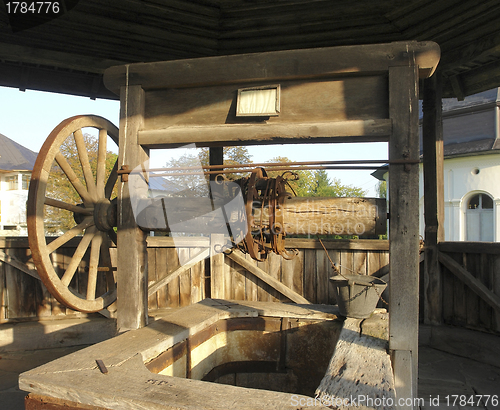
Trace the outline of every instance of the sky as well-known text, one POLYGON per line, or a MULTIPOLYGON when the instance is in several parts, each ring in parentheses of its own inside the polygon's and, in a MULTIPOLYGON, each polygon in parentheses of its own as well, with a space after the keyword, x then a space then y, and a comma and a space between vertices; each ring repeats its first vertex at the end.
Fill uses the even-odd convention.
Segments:
MULTIPOLYGON (((92 100, 87 97, 81 97, 29 90, 22 92, 14 88, 0 87, 0 133, 14 141, 35 152, 39 151, 50 132, 63 120, 75 115, 90 114, 102 116, 118 126, 119 118, 119 102, 100 99, 92 100)), ((248 150, 254 162, 265 162, 276 156, 288 157, 292 161, 365 160, 363 159, 384 160, 388 159, 388 150, 387 143, 359 143, 355 144, 299 144, 260 146, 249 146, 248 150)), ((378 181, 369 174, 374 170, 364 171, 351 170, 347 171, 334 170, 328 172, 330 178, 337 178, 345 185, 350 185, 361 188, 366 191, 369 197, 376 196, 376 188, 378 181)), ((152 150, 150 167, 163 167, 168 159, 179 155, 180 150, 152 150)))

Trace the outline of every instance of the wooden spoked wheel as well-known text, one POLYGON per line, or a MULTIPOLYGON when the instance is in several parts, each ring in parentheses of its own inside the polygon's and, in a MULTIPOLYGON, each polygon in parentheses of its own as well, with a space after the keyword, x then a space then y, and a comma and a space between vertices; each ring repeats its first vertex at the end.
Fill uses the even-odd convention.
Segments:
POLYGON ((116 199, 113 198, 117 179, 117 168, 116 155, 110 152, 109 142, 118 146, 118 129, 106 119, 96 116, 76 116, 65 120, 54 129, 43 145, 35 163, 29 189, 27 212, 28 216, 28 234, 33 260, 42 281, 50 293, 61 303, 72 309, 83 312, 96 312, 105 308, 116 300, 116 270, 111 248, 116 244, 116 199))

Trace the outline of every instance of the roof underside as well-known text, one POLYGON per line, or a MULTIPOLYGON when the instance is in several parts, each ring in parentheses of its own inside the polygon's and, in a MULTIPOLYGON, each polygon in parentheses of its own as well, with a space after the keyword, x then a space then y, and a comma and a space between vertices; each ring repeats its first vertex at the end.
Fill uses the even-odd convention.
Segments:
POLYGON ((500 2, 496 0, 359 0, 352 2, 333 0, 120 0, 67 0, 59 2, 69 10, 60 17, 28 28, 44 20, 40 14, 27 13, 17 17, 7 13, 4 3, 0 3, 0 85, 26 89, 33 89, 103 98, 117 98, 103 86, 102 73, 111 65, 292 49, 380 43, 409 40, 434 41, 440 45, 443 54, 439 66, 444 78, 444 96, 462 98, 500 85, 500 2))

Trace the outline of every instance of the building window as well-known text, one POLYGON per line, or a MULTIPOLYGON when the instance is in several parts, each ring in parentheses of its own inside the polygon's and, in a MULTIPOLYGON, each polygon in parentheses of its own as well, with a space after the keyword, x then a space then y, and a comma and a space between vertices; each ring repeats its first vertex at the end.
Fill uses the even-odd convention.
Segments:
POLYGON ((29 186, 30 179, 30 175, 28 174, 23 174, 22 177, 22 190, 28 190, 29 186))
POLYGON ((471 197, 467 203, 466 216, 466 241, 485 241, 490 242, 494 241, 493 198, 486 194, 476 194, 471 197))
POLYGON ((17 190, 18 188, 18 176, 16 175, 14 176, 9 176, 5 177, 5 181, 7 184, 7 190, 17 190))

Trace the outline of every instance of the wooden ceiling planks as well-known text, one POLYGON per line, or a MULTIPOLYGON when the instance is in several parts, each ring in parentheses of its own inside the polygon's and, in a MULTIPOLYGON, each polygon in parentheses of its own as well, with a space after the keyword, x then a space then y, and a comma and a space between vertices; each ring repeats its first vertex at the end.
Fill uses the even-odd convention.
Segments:
POLYGON ((5 8, 0 3, 0 66, 11 73, 8 79, 0 76, 0 85, 18 86, 15 73, 19 65, 28 65, 30 72, 28 88, 37 88, 37 65, 44 65, 44 79, 51 65, 56 85, 58 68, 81 71, 74 79, 79 81, 85 73, 102 73, 109 65, 139 62, 163 61, 190 58, 280 50, 380 43, 406 40, 435 41, 441 46, 442 60, 439 68, 444 74, 444 96, 467 95, 500 85, 497 73, 500 56, 500 2, 496 0, 415 0, 403 2, 396 0, 342 2, 327 0, 284 0, 273 2, 262 0, 121 0, 80 0, 72 10, 60 18, 30 29, 13 33, 7 25, 8 19, 5 8))

